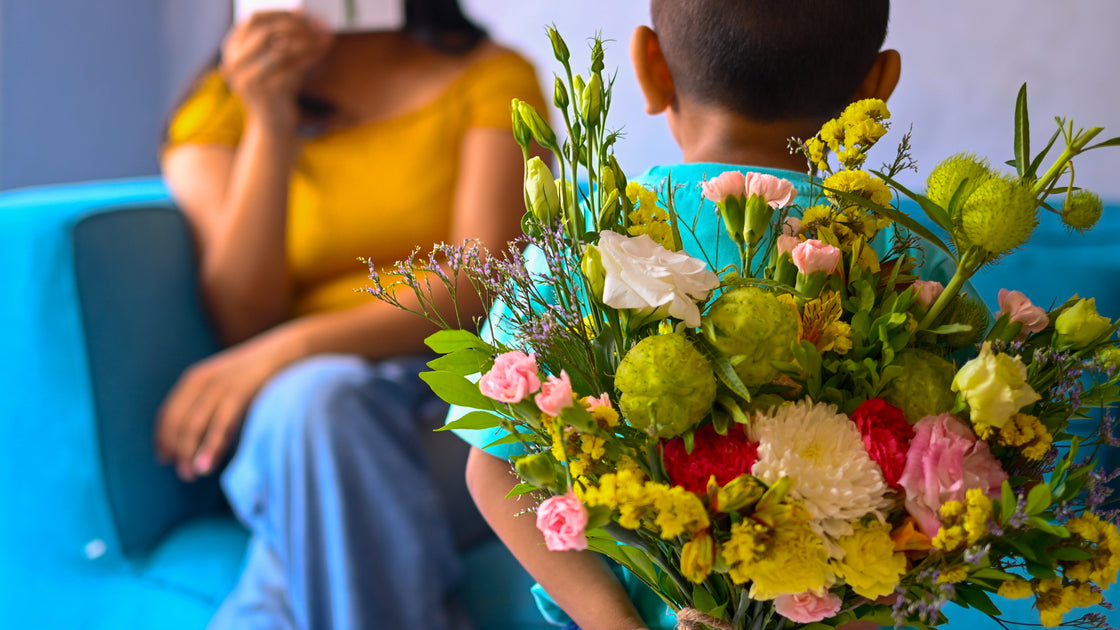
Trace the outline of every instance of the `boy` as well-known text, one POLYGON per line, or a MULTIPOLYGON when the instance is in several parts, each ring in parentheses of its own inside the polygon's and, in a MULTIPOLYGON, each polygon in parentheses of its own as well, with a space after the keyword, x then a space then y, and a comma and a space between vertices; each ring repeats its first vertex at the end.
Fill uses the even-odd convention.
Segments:
MULTIPOLYGON (((900 59, 896 50, 881 51, 889 15, 889 0, 651 0, 652 29, 639 25, 631 39, 631 57, 649 114, 665 114, 670 131, 681 148, 683 164, 653 168, 637 180, 657 188, 668 174, 679 193, 677 207, 683 222, 692 223, 693 210, 710 219, 696 222, 695 240, 684 247, 696 256, 698 244, 726 238, 711 205, 700 206, 699 182, 733 168, 771 173, 798 183, 800 193, 807 192, 804 158, 788 153, 788 138, 812 138, 824 122, 838 114, 849 102, 865 98, 888 99, 899 79, 900 59)), ((672 615, 653 593, 637 591, 638 607, 600 556, 591 552, 548 552, 531 516, 516 516, 532 506, 526 500, 504 498, 517 481, 504 453, 479 449, 493 440, 489 432, 464 432, 463 437, 475 445, 468 463, 467 481, 474 500, 497 534, 560 607, 583 630, 630 630, 676 626, 672 615)), ((729 241, 720 250, 734 250, 729 241)))

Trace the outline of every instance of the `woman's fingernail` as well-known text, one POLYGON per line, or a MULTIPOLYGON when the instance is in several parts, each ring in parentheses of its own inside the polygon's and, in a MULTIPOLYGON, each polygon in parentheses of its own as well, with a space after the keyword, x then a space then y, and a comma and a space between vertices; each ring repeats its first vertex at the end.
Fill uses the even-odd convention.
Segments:
POLYGON ((208 475, 211 471, 213 461, 211 455, 207 453, 200 454, 194 459, 193 466, 194 472, 199 475, 208 475))

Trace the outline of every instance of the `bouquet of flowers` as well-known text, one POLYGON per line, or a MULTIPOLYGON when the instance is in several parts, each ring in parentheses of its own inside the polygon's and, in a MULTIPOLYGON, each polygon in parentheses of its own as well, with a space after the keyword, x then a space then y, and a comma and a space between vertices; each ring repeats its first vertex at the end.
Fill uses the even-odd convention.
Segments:
MULTIPOLYGON (((402 261, 390 279, 373 272, 370 292, 405 309, 395 289, 406 286, 419 300, 418 311, 445 326, 428 341, 441 356, 422 377, 447 401, 471 409, 448 426, 461 429, 504 428, 503 442, 523 445, 513 464, 523 482, 513 493, 539 493, 536 520, 550 550, 593 549, 621 564, 651 587, 684 620, 714 628, 834 627, 855 619, 925 628, 945 622, 941 607, 950 600, 998 617, 991 595, 1034 598, 1043 625, 1055 626, 1074 608, 1097 605, 1120 569, 1120 542, 1115 513, 1103 510, 1110 477, 1096 467, 1097 448, 1108 444, 1110 429, 1072 432, 1071 423, 1105 425, 1100 409, 1120 400, 1116 324, 1096 312, 1093 298, 1076 297, 1047 311, 1016 290, 1001 291, 995 316, 970 292, 969 277, 1029 241, 1041 210, 1056 212, 1071 229, 1090 230, 1103 212, 1099 197, 1073 186, 1072 159, 1090 149, 1120 144, 1120 139, 1091 144, 1102 129, 1078 129, 1065 119, 1041 153, 1031 154, 1025 86, 1016 107, 1014 173, 1001 172, 976 155, 956 155, 933 169, 925 193, 910 191, 895 179, 910 167, 909 136, 902 138, 895 161, 876 171, 862 170, 869 149, 888 132, 889 112, 882 101, 858 101, 808 140, 790 142, 809 163, 808 195, 775 176, 731 170, 681 194, 707 198, 718 210, 689 223, 681 218, 672 181, 653 189, 629 181, 610 151, 620 137, 604 127, 612 96, 600 41, 594 41, 588 79, 572 73, 566 43, 550 29, 554 51, 565 72, 556 78, 554 99, 568 135, 562 143, 538 111, 514 101, 514 133, 525 152, 533 140, 556 155, 559 177, 539 158, 526 159, 524 237, 500 260, 468 242, 402 261), (497 306, 481 337, 444 318, 434 307, 433 291, 457 291, 462 279, 497 306), (706 222, 721 222, 727 238, 683 252, 683 237, 706 222), (945 284, 923 276, 923 260, 935 255, 953 263, 945 284), (899 207, 921 209, 921 222, 899 207)), ((1103 615, 1091 613, 1069 623, 1086 627, 1104 624, 1103 615)))

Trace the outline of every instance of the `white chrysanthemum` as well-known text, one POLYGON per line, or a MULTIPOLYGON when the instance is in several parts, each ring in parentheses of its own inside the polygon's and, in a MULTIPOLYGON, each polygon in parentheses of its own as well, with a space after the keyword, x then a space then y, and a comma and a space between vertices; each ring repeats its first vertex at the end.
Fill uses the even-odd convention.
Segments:
MULTIPOLYGON (((890 504, 885 497, 888 487, 880 469, 866 451, 860 434, 855 424, 832 405, 803 401, 775 409, 772 415, 758 415, 753 424, 751 437, 759 442, 758 457, 751 473, 769 484, 786 475, 793 480, 791 496, 803 502, 813 517, 814 528, 833 541, 852 532, 851 523, 871 513, 881 520, 885 518, 883 510, 890 504)), ((835 544, 830 544, 832 555, 842 554, 835 544)))

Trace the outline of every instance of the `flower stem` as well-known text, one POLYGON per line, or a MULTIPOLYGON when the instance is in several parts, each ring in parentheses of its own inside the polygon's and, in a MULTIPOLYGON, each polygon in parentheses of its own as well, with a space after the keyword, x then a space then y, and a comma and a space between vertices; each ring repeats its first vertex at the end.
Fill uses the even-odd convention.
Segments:
POLYGON ((1081 153, 1089 142, 1104 130, 1100 127, 1093 127, 1078 136, 1068 143, 1066 148, 1063 152, 1047 171, 1034 185, 1032 189, 1036 197, 1049 188, 1061 175, 1073 157, 1081 153))
POLYGON ((977 271, 984 259, 979 247, 973 245, 964 254, 958 263, 956 271, 948 284, 920 322, 918 328, 920 330, 925 330, 931 327, 951 301, 957 296, 967 280, 977 271))

